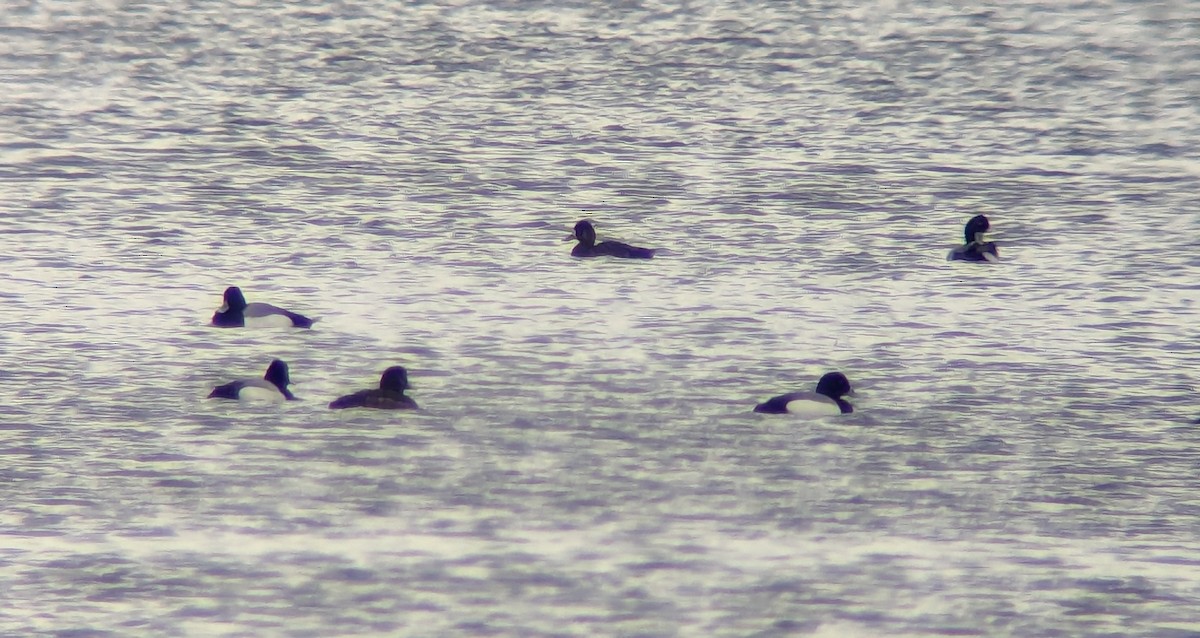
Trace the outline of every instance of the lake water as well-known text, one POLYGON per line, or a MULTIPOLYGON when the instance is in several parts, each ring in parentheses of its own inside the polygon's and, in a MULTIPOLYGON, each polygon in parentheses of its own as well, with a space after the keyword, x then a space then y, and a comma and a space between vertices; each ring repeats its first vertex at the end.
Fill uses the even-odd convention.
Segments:
POLYGON ((0 229, 3 238, 0 370, 0 634, 78 636, 1058 636, 1200 637, 1200 340, 1200 112, 1200 2, 612 2, 57 2, 8 2, 0 12, 0 229), (843 370, 858 390, 853 414, 810 421, 751 413, 768 396, 812 387, 825 370, 843 370), (313 330, 221 330, 206 325, 226 286, 320 319, 313 330), (289 362, 299 402, 255 407, 204 398, 215 384, 261 373, 275 356, 289 362), (406 365, 421 412, 329 411, 333 397, 373 385, 388 365, 406 365), (606 236, 663 250, 650 262, 570 259, 566 234, 585 216, 606 236), (991 266, 944 261, 971 215, 988 214, 1004 262, 991 266))

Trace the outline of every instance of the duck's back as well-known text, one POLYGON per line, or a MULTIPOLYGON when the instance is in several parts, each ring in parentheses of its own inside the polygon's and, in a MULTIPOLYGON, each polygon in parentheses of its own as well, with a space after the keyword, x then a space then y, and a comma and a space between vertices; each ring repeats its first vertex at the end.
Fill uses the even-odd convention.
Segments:
POLYGON ((622 258, 649 259, 654 256, 655 250, 632 246, 621 242, 611 241, 604 241, 589 247, 578 243, 571 253, 576 257, 585 257, 606 256, 622 258))
POLYGON ((220 398, 238 400, 241 389, 245 386, 245 380, 238 380, 215 387, 207 398, 220 398))
POLYGON ((977 262, 995 262, 999 260, 997 247, 995 242, 987 242, 981 243, 974 242, 957 247, 952 250, 948 257, 950 261, 959 260, 977 262))
POLYGON ((417 409, 418 407, 414 400, 406 395, 392 392, 386 392, 379 389, 360 390, 352 394, 340 397, 329 404, 329 409, 366 408, 391 410, 400 409, 417 409))
POLYGON ((813 392, 801 391, 778 396, 756 406, 753 412, 771 414, 794 414, 812 417, 842 414, 853 410, 844 400, 845 408, 838 402, 825 395, 813 392))
POLYGON ((268 322, 277 322, 282 326, 288 325, 301 328, 311 328, 315 320, 268 303, 260 302, 252 302, 247 305, 243 313, 246 320, 254 320, 255 325, 264 325, 268 322))
POLYGON ((247 401, 256 401, 275 402, 290 399, 277 386, 263 379, 239 379, 214 388, 208 398, 220 398, 247 401))

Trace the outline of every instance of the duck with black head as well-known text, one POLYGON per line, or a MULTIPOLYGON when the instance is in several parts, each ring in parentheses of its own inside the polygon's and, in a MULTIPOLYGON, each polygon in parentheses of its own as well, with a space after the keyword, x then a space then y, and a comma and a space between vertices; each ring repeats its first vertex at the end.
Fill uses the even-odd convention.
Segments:
POLYGON ((804 416, 820 416, 853 413, 853 406, 842 397, 855 395, 847 378, 842 372, 829 372, 821 377, 814 392, 802 391, 790 393, 774 397, 756 406, 753 412, 771 414, 798 414, 804 416))
POLYGON ((984 233, 988 231, 990 227, 989 219, 983 215, 976 215, 967 222, 964 228, 964 244, 951 250, 947 259, 951 261, 960 260, 978 262, 999 262, 997 243, 984 241, 984 233))
POLYGON ((403 393, 409 388, 406 369, 401 366, 392 366, 385 370, 381 377, 378 388, 360 390, 354 393, 337 398, 329 404, 329 409, 367 408, 391 410, 400 409, 418 409, 416 402, 403 393))
POLYGON ((240 379, 215 387, 208 397, 248 401, 270 401, 297 400, 287 386, 291 384, 288 365, 284 361, 276 359, 272 361, 262 378, 248 378, 240 379))
POLYGON ((575 224, 573 238, 579 241, 571 252, 571 256, 582 258, 602 256, 606 256, 622 258, 647 259, 653 258, 656 250, 632 246, 618 241, 604 241, 596 244, 596 232, 590 221, 582 220, 575 224))
POLYGON ((242 291, 234 285, 224 290, 222 306, 214 313, 211 324, 220 327, 243 327, 247 325, 310 328, 315 321, 305 316, 267 303, 257 302, 247 303, 242 291))

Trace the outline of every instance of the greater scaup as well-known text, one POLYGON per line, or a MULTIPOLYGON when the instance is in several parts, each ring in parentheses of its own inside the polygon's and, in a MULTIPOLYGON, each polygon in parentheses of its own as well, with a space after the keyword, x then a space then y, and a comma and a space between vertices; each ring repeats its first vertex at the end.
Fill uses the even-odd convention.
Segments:
POLYGON ((212 324, 221 327, 244 327, 249 319, 257 323, 271 323, 309 329, 315 321, 304 316, 270 304, 259 302, 247 303, 241 289, 233 285, 224 291, 223 304, 212 317, 212 324))
POLYGON ((853 396, 853 391, 847 378, 842 372, 829 372, 821 377, 814 392, 801 391, 778 396, 756 406, 753 412, 772 414, 792 413, 809 415, 842 414, 853 412, 853 406, 842 397, 848 395, 853 396))
POLYGON ((952 249, 948 256, 948 260, 961 260, 979 262, 999 262, 998 250, 995 242, 985 242, 983 238, 984 233, 990 229, 989 219, 983 215, 977 215, 969 220, 964 227, 964 245, 952 249))
POLYGON ((575 257, 586 257, 607 256, 624 258, 651 259, 656 250, 632 246, 624 243, 613 241, 606 241, 596 244, 596 233, 594 228, 588 220, 581 220, 574 226, 574 237, 578 242, 570 254, 575 257))
POLYGON ((408 387, 407 373, 405 368, 401 366, 393 366, 385 370, 381 377, 378 388, 362 390, 349 395, 340 397, 329 404, 329 408, 334 409, 356 408, 393 409, 418 409, 417 403, 403 393, 408 387))
POLYGON ((291 383, 287 364, 281 360, 276 359, 271 362, 263 378, 240 379, 214 388, 208 397, 213 398, 259 400, 295 400, 296 398, 290 391, 287 386, 291 383))

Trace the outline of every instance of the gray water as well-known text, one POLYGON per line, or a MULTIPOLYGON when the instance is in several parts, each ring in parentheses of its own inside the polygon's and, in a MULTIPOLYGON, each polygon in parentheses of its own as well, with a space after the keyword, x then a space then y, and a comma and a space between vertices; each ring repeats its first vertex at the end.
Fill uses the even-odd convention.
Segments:
POLYGON ((0 370, 0 634, 82 636, 1200 636, 1200 434, 1197 430, 1200 159, 1200 2, 616 2, 291 3, 209 1, 153 2, 8 2, 0 12, 0 232, 3 238, 0 370), (751 413, 757 401, 812 386, 824 370, 843 370, 858 389, 854 414, 811 421, 751 413), (226 285, 320 319, 313 330, 219 330, 206 325, 226 285), (214 384, 261 373, 274 356, 289 361, 299 403, 259 406, 204 399, 214 384), (388 365, 408 366, 420 412, 328 411, 332 397, 375 384, 388 365), (565 234, 585 216, 606 236, 662 249, 652 262, 570 259, 565 234), (996 266, 945 262, 966 219, 988 214, 1004 261, 996 266))

